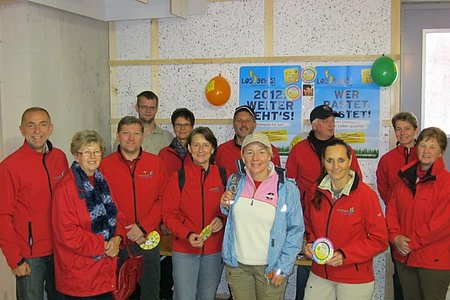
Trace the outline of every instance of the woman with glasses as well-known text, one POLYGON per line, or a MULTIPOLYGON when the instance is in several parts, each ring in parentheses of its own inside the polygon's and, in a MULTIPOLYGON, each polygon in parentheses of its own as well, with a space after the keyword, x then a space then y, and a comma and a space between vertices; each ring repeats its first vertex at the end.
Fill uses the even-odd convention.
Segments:
POLYGON ((223 173, 217 166, 211 164, 214 152, 217 148, 217 141, 211 130, 206 127, 198 127, 192 131, 187 140, 188 148, 193 160, 192 164, 187 165, 179 171, 172 174, 166 187, 163 202, 163 222, 173 234, 172 247, 172 253, 174 288, 174 299, 192 300, 201 299, 215 299, 215 295, 220 279, 223 266, 222 263, 221 250, 223 235, 223 227, 224 217, 219 210, 220 198, 224 190, 223 173))
POLYGON ((74 134, 71 145, 71 152, 75 158, 70 171, 61 180, 53 196, 53 213, 52 218, 54 242, 56 285, 57 290, 63 294, 61 299, 112 299, 111 292, 116 289, 116 275, 117 257, 122 239, 125 235, 123 216, 118 210, 114 202, 107 182, 98 169, 104 150, 103 140, 96 131, 85 130, 74 134))
MULTIPOLYGON (((189 110, 185 108, 178 108, 172 113, 171 120, 175 136, 170 145, 161 149, 158 155, 164 163, 167 169, 169 175, 186 165, 192 164, 192 157, 188 151, 187 142, 189 135, 192 131, 195 123, 195 118, 193 113, 189 110)), ((168 299, 172 297, 173 293, 172 289, 173 285, 172 268, 172 260, 170 256, 166 256, 161 262, 160 296, 161 299, 168 299)), ((165 226, 161 226, 162 232, 166 235, 170 233, 165 226)))
POLYGON ((192 158, 188 150, 187 143, 188 138, 193 129, 195 122, 194 114, 189 110, 185 108, 178 108, 172 113, 171 120, 175 136, 170 145, 161 149, 158 155, 163 161, 166 166, 169 175, 186 165, 192 163, 192 158))

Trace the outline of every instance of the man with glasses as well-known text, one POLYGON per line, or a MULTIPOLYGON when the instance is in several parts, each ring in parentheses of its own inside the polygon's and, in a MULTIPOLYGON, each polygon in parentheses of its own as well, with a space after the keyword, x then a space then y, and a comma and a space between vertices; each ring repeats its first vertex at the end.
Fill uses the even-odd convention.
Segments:
MULTIPOLYGON (((153 154, 143 151, 141 147, 144 137, 144 125, 141 120, 133 116, 126 116, 119 121, 117 132, 117 139, 119 143, 118 150, 102 160, 100 170, 105 176, 110 185, 111 193, 120 211, 124 214, 126 219, 127 243, 131 252, 136 255, 143 255, 142 275, 139 282, 140 290, 140 299, 159 299, 160 263, 160 247, 146 242, 155 231, 159 231, 159 226, 161 222, 161 200, 165 186, 168 180, 168 176, 165 165, 159 157, 153 154)), ((120 262, 130 255, 125 247, 119 253, 120 262)))
MULTIPOLYGON (((237 166, 236 161, 241 159, 241 145, 246 136, 253 133, 256 128, 256 120, 254 111, 249 105, 241 105, 235 109, 233 120, 233 128, 235 133, 234 138, 220 145, 217 150, 215 156, 215 162, 216 164, 225 168, 231 173, 237 172, 237 166)), ((280 166, 280 157, 277 148, 272 145, 272 151, 273 155, 271 160, 276 166, 280 166)))
POLYGON ((142 91, 137 97, 137 103, 135 107, 137 114, 138 112, 139 119, 143 122, 144 126, 144 141, 142 144, 143 149, 146 151, 157 155, 160 150, 170 144, 173 138, 172 134, 168 131, 161 128, 155 122, 155 117, 158 111, 159 100, 156 94, 151 91, 142 91))
POLYGON ((47 299, 57 299, 57 293, 55 287, 51 217, 52 197, 53 191, 59 181, 68 170, 67 158, 62 151, 54 147, 48 139, 52 135, 53 127, 49 114, 45 109, 38 107, 30 107, 23 114, 19 129, 25 140, 22 146, 4 160, 0 165, 0 247, 12 272, 16 277, 16 285, 17 299, 39 300, 44 298, 44 288, 47 294, 47 299))

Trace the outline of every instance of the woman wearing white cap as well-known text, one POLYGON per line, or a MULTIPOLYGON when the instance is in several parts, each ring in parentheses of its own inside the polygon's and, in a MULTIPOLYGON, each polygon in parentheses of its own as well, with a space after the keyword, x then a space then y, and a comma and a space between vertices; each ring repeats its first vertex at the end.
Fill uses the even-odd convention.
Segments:
POLYGON ((283 299, 286 286, 287 276, 292 272, 297 253, 301 250, 304 228, 299 192, 294 182, 286 178, 284 169, 278 168, 271 161, 272 153, 270 141, 265 134, 254 133, 247 136, 243 141, 241 153, 245 168, 232 175, 228 180, 227 189, 221 199, 222 212, 228 215, 223 244, 222 255, 225 263, 227 280, 234 299, 283 299))

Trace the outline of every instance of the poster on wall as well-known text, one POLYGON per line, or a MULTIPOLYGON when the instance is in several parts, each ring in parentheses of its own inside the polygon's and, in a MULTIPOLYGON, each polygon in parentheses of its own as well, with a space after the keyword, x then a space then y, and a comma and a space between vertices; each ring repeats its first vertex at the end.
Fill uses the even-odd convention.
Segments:
POLYGON ((278 148, 280 155, 288 155, 291 140, 302 130, 301 114, 302 106, 302 81, 300 78, 302 70, 300 66, 241 66, 239 74, 239 105, 248 105, 254 109, 256 118, 257 126, 256 131, 267 134, 272 144, 278 148))
POLYGON ((344 118, 336 118, 336 137, 341 138, 347 142, 353 147, 358 158, 376 159, 379 155, 380 119, 380 87, 372 81, 370 73, 371 65, 365 65, 363 66, 316 66, 316 76, 314 90, 314 106, 325 104, 329 105, 332 109, 343 114, 344 118))

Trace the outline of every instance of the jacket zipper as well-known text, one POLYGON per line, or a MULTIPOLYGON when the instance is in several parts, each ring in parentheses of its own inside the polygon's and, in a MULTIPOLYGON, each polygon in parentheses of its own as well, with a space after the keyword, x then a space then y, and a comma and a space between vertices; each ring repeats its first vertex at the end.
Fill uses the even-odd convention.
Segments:
MULTIPOLYGON (((138 225, 139 229, 141 227, 138 219, 137 212, 137 204, 136 195, 135 176, 135 169, 136 171, 138 161, 137 160, 134 166, 130 172, 131 177, 132 181, 133 193, 134 214, 135 224, 138 225)), ((145 232, 144 233, 145 235, 145 232)))
POLYGON ((48 184, 51 198, 52 198, 52 194, 53 196, 51 181, 49 172, 46 165, 46 159, 47 153, 45 153, 43 154, 43 158, 42 160, 43 164, 47 177, 48 184))
MULTIPOLYGON (((323 194, 324 197, 329 201, 331 206, 330 209, 327 219, 326 231, 325 235, 328 239, 328 234, 330 221, 331 215, 333 211, 335 203, 336 203, 338 199, 336 201, 332 202, 331 202, 327 196, 323 194)), ((325 274, 327 279, 329 278, 328 275, 327 269, 327 265, 324 265, 325 269, 325 274)))
POLYGON ((28 223, 28 241, 30 249, 30 253, 32 257, 33 255, 33 240, 32 227, 32 223, 30 220, 28 223))
MULTIPOLYGON (((204 221, 205 216, 204 199, 204 184, 206 180, 206 173, 204 169, 202 169, 201 172, 201 192, 202 210, 202 230, 205 226, 205 219, 204 221)), ((205 245, 203 242, 202 250, 202 254, 204 254, 204 249, 205 245)))

